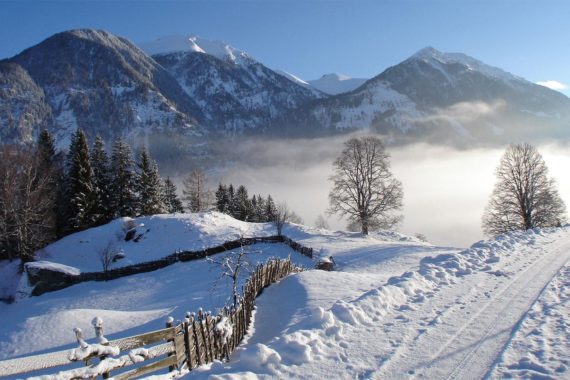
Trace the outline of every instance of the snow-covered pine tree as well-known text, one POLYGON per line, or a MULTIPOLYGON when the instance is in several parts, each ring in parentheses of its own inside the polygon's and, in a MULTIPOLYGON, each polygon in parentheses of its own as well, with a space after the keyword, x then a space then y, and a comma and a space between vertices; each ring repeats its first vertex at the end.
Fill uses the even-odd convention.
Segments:
POLYGON ((249 202, 250 208, 250 213, 248 221, 254 223, 260 222, 259 221, 259 214, 257 208, 258 207, 257 202, 257 198, 254 194, 249 202))
POLYGON ((226 213, 235 218, 237 217, 237 210, 236 203, 235 190, 232 183, 228 187, 227 191, 228 201, 228 206, 227 211, 226 213))
POLYGON ((81 129, 77 129, 72 137, 69 151, 67 156, 66 169, 65 195, 68 207, 68 221, 67 228, 68 232, 81 230, 91 227, 99 217, 97 214, 98 190, 94 182, 92 169, 90 163, 89 151, 85 133, 81 129))
POLYGON ((159 175, 157 166, 150 157, 146 148, 143 148, 139 156, 137 185, 138 195, 138 214, 143 215, 151 215, 163 213, 167 210, 163 202, 161 185, 161 179, 159 175))
POLYGON ((235 202, 236 214, 234 217, 239 220, 249 221, 251 215, 251 211, 252 207, 251 204, 246 187, 241 184, 236 191, 235 198, 235 202))
POLYGON ((128 216, 136 216, 137 206, 137 200, 135 184, 135 173, 133 168, 134 164, 130 147, 120 138, 114 142, 111 160, 111 196, 110 202, 111 208, 114 212, 113 217, 128 216))
POLYGON ((274 221, 277 213, 277 209, 275 204, 271 196, 272 195, 268 195, 267 200, 265 203, 265 213, 264 211, 265 222, 269 222, 274 221))
POLYGON ((183 213, 184 211, 183 205, 181 201, 178 197, 176 187, 169 177, 167 177, 163 185, 163 201, 165 206, 168 213, 183 213))
POLYGON ((110 192, 111 186, 111 176, 109 158, 106 152, 103 139, 98 135, 95 140, 91 156, 91 165, 93 172, 93 179, 95 184, 98 189, 98 209, 97 214, 101 216, 96 222, 96 224, 103 224, 109 222, 113 217, 113 211, 111 208, 111 196, 110 192))
POLYGON ((257 195, 257 207, 255 211, 255 212, 257 216, 258 222, 267 222, 265 215, 265 210, 266 204, 265 200, 261 195, 257 195))
POLYGON ((228 190, 226 186, 220 183, 218 188, 215 194, 216 202, 216 210, 222 213, 228 213, 229 211, 229 195, 228 190))

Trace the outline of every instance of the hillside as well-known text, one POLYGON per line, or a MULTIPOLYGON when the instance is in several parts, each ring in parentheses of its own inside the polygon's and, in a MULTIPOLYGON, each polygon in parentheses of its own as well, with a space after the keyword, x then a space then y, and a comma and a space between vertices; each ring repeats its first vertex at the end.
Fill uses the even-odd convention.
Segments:
MULTIPOLYGON (((570 298, 565 288, 569 281, 567 264, 570 259, 570 225, 562 229, 509 233, 493 241, 479 242, 466 251, 449 253, 424 258, 404 272, 378 282, 355 282, 350 273, 377 279, 383 278, 380 267, 363 265, 353 266, 341 262, 338 272, 307 272, 285 279, 260 297, 253 331, 228 363, 215 363, 188 374, 186 378, 281 378, 302 379, 343 378, 387 379, 412 378, 514 378, 567 378, 570 338, 566 332, 567 323, 564 319, 570 298)), ((412 251, 411 247, 399 247, 399 255, 412 251)), ((362 250, 358 255, 363 259, 366 251, 362 250)), ((381 256, 385 251, 380 250, 375 255, 381 256)))
MULTIPOLYGON (((570 227, 509 233, 490 241, 481 241, 466 250, 434 246, 394 232, 382 231, 363 238, 360 234, 288 225, 284 234, 305 245, 315 249, 320 257, 333 256, 337 266, 334 272, 310 270, 289 277, 265 290, 259 299, 253 329, 228 363, 213 363, 181 376, 204 378, 211 376, 269 378, 368 378, 435 377, 480 378, 494 370, 506 377, 539 374, 565 376, 570 353, 565 349, 570 341, 560 330, 565 304, 570 301, 565 290, 569 272, 564 266, 570 259, 570 227), (527 341, 516 328, 520 323, 527 330, 544 323, 550 328, 537 330, 532 341, 527 341), (551 354, 547 357, 538 352, 545 344, 551 354), (530 358, 520 346, 525 344, 533 353, 530 358), (558 315, 558 323, 546 316, 558 315), (555 314, 546 314, 548 310, 560 310, 555 314)), ((214 310, 223 304, 230 291, 225 286, 211 287, 220 269, 205 261, 199 260, 105 282, 87 282, 37 297, 22 298, 12 305, 0 304, 0 311, 6 318, 0 330, 0 359, 75 345, 72 327, 82 327, 90 340, 94 336, 89 324, 94 315, 104 318, 107 338, 118 338, 162 327, 167 315, 181 318, 186 310, 214 310)), ((138 231, 146 231, 138 243, 121 242, 125 263, 162 257, 175 247, 190 249, 209 247, 231 237, 273 234, 273 225, 240 222, 219 213, 164 215, 133 219, 138 231)), ((47 247, 44 259, 86 270, 95 266, 98 247, 123 235, 122 219, 107 225, 72 235, 47 247)), ((270 256, 290 257, 299 264, 311 269, 314 262, 281 244, 255 244, 245 248, 251 261, 260 263, 270 256)))

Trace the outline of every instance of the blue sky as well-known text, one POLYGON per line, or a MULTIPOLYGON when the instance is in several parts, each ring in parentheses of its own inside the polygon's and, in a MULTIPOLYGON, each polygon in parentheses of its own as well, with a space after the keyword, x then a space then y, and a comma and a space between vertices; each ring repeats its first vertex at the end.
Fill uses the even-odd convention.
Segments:
MULTIPOLYGON (((127 1, 123 0, 95 1, 68 0, 62 1, 0 0, 0 58, 9 57, 59 31, 75 28, 101 28, 138 42, 145 42, 164 35, 181 34, 196 34, 206 38, 223 40, 247 52, 270 67, 286 70, 304 79, 315 79, 325 73, 337 72, 356 77, 372 77, 426 46, 432 46, 440 50, 462 52, 535 82, 551 80, 570 86, 570 1, 405 1, 236 1, 181 1, 163 0, 127 1)), ((570 87, 563 90, 569 96, 570 87)))

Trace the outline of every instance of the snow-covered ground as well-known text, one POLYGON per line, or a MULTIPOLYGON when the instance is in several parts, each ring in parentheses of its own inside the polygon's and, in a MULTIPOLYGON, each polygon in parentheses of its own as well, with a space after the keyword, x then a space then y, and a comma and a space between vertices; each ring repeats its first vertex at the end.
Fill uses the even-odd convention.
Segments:
POLYGON ((519 328, 512 338, 491 374, 492 378, 534 378, 547 379, 569 377, 570 359, 569 351, 570 347, 570 263, 567 263, 543 291, 539 298, 521 321, 519 328))
POLYGON ((346 272, 305 272, 286 279, 260 296, 253 330, 246 343, 237 350, 229 363, 215 363, 186 375, 191 378, 347 378, 377 379, 396 378, 454 378, 461 379, 520 376, 524 377, 569 378, 567 369, 570 358, 567 312, 568 295, 563 286, 568 284, 570 272, 565 268, 549 286, 553 294, 545 295, 533 306, 545 286, 570 259, 570 228, 512 233, 490 242, 479 242, 470 249, 459 253, 450 253, 424 259, 412 270, 396 276, 378 286, 364 264, 361 269, 364 274, 368 274, 369 286, 345 280, 346 272), (518 332, 520 321, 532 306, 529 319, 518 332), (536 336, 535 341, 529 340, 524 329, 531 329, 536 336), (513 340, 501 360, 502 351, 512 338, 513 340), (501 363, 493 373, 492 368, 497 362, 501 363), (527 372, 519 372, 526 365, 527 372))
MULTIPOLYGON (((333 272, 311 270, 290 276, 265 290, 258 300, 253 326, 246 340, 233 355, 230 362, 207 365, 181 376, 218 379, 251 378, 357 378, 374 379, 397 378, 443 378, 524 377, 568 378, 570 358, 568 323, 570 267, 570 227, 510 233, 493 240, 476 243, 468 250, 434 246, 394 232, 379 232, 363 238, 360 234, 289 225, 283 233, 306 246, 312 247, 323 257, 333 256, 337 266, 333 272)), ((162 327, 168 314, 180 320, 186 311, 200 307, 213 310, 224 303, 229 293, 228 285, 211 290, 211 284, 219 275, 219 269, 204 261, 193 261, 111 281, 82 283, 59 291, 0 305, 0 359, 75 346, 72 327, 81 327, 89 338, 95 336, 89 322, 96 316, 103 317, 107 337, 113 339, 162 327)), ((139 262, 164 256, 177 249, 199 249, 244 236, 274 235, 274 227, 269 224, 247 224, 217 213, 134 219, 139 231, 146 231, 139 243, 119 241, 115 235, 124 230, 121 221, 73 235, 49 247, 42 259, 86 270, 96 270, 97 251, 114 238, 126 255, 125 262, 139 262)), ((311 268, 313 262, 282 244, 257 244, 246 248, 252 260, 260 262, 271 256, 291 257, 300 264, 311 268)))

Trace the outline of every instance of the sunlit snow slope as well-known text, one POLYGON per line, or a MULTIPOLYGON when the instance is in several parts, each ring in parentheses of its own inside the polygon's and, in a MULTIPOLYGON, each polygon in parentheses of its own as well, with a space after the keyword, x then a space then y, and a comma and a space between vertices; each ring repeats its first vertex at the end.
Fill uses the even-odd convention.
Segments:
MULTIPOLYGON (((251 378, 358 379, 445 378, 465 379, 545 376, 549 378, 569 378, 568 365, 570 358, 570 338, 567 332, 567 286, 570 274, 565 264, 570 260, 570 227, 558 229, 511 233, 490 241, 477 243, 467 250, 422 259, 418 264, 385 281, 382 266, 372 266, 366 257, 367 249, 355 250, 353 266, 342 259, 338 272, 307 272, 286 279, 263 294, 259 300, 253 330, 246 343, 234 354, 230 363, 217 363, 186 375, 192 377, 231 378, 235 375, 251 378)), ((399 256, 418 249, 400 247, 399 256)), ((377 258, 387 251, 379 250, 377 258)))

